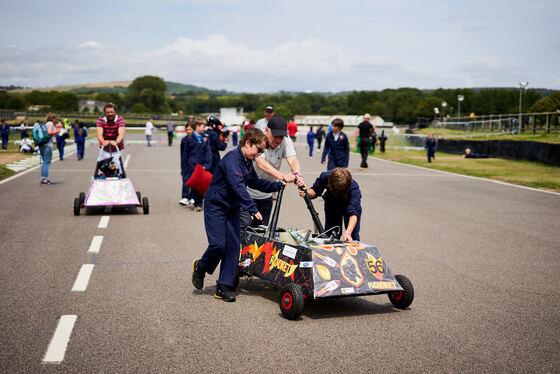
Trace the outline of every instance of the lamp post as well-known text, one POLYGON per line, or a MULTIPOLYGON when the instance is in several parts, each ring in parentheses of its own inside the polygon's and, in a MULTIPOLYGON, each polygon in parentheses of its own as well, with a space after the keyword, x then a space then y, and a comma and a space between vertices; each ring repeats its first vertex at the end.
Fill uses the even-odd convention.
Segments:
MULTIPOLYGON (((439 108, 435 107, 433 108, 434 112, 434 120, 438 120, 439 122, 439 108)), ((437 127, 439 127, 438 125, 437 127)))
POLYGON ((442 121, 445 123, 443 124, 447 123, 445 121, 445 109, 447 105, 447 102, 446 101, 442 101, 441 105, 442 107, 442 121))
POLYGON ((458 104, 458 118, 460 118, 460 107, 461 103, 464 99, 464 96, 463 95, 459 95, 457 96, 458 104))
POLYGON ((520 82, 519 85, 520 89, 519 102, 519 134, 521 133, 522 127, 522 91, 527 89, 529 82, 520 82))

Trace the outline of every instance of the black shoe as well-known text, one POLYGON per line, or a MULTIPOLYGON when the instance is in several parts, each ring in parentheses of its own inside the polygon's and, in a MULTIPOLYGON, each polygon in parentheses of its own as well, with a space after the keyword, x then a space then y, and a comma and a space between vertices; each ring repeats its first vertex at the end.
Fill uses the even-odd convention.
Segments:
POLYGON ((223 285, 218 283, 214 296, 216 299, 220 299, 227 302, 235 302, 236 298, 234 292, 233 287, 227 286, 228 285, 223 285))
POLYGON ((193 263, 192 282, 195 288, 199 290, 203 288, 204 279, 205 275, 204 271, 200 270, 199 265, 199 261, 201 260, 194 260, 193 263))

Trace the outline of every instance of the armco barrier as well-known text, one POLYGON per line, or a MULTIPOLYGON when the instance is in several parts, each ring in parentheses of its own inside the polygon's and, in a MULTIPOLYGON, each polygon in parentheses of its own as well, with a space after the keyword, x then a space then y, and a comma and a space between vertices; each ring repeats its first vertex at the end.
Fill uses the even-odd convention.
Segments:
POLYGON ((487 154, 491 157, 525 160, 541 162, 549 165, 560 166, 560 144, 545 143, 530 141, 492 140, 465 140, 443 139, 438 139, 438 150, 445 152, 457 154, 463 154, 466 148, 470 148, 472 152, 487 154))

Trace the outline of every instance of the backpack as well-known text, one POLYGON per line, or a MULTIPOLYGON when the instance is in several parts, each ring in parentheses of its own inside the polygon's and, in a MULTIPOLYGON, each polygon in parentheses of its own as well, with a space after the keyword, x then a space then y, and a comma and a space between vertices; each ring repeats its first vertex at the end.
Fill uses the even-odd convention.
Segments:
POLYGON ((33 128, 32 132, 32 136, 34 140, 36 146, 41 146, 47 144, 51 139, 51 135, 48 134, 46 124, 39 124, 33 128))

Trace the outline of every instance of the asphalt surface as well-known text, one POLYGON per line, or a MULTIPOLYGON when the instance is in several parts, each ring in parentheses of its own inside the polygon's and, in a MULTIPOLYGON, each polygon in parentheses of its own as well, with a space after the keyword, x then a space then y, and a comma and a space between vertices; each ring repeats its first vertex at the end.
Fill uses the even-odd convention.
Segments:
MULTIPOLYGON (((87 146, 85 160, 78 162, 73 154, 52 164, 50 176, 56 186, 39 186, 40 170, 34 170, 0 185, 0 373, 70 372, 75 373, 253 372, 482 373, 514 372, 556 373, 560 371, 559 277, 560 267, 560 196, 370 158, 368 171, 359 171, 359 155, 351 155, 350 168, 363 194, 362 241, 376 245, 393 272, 406 275, 414 283, 416 298, 408 310, 395 310, 385 295, 329 299, 307 303, 301 318, 295 322, 282 319, 277 300, 279 292, 263 280, 243 280, 236 303, 225 303, 212 298, 217 274, 207 276, 203 291, 195 291, 190 281, 192 260, 200 256, 207 245, 202 214, 176 204, 180 198, 179 145, 158 144, 165 136, 156 134, 154 147, 129 143, 125 153, 130 156, 127 172, 135 188, 150 199, 150 215, 134 211, 100 211, 75 217, 72 212, 74 196, 87 191, 97 155, 96 146, 87 146), (77 316, 61 363, 46 363, 44 359, 60 319, 66 315, 77 316), (84 292, 71 292, 82 264, 95 264, 84 292), (98 255, 87 253, 94 236, 104 236, 98 255), (110 216, 108 228, 97 228, 102 216, 110 216)), ((304 203, 293 186, 287 186, 280 217, 281 227, 311 228, 312 222, 304 203)), ((303 142, 297 146, 305 180, 310 185, 324 168, 317 153, 309 159, 303 142)), ((322 216, 321 199, 314 202, 322 216)))

